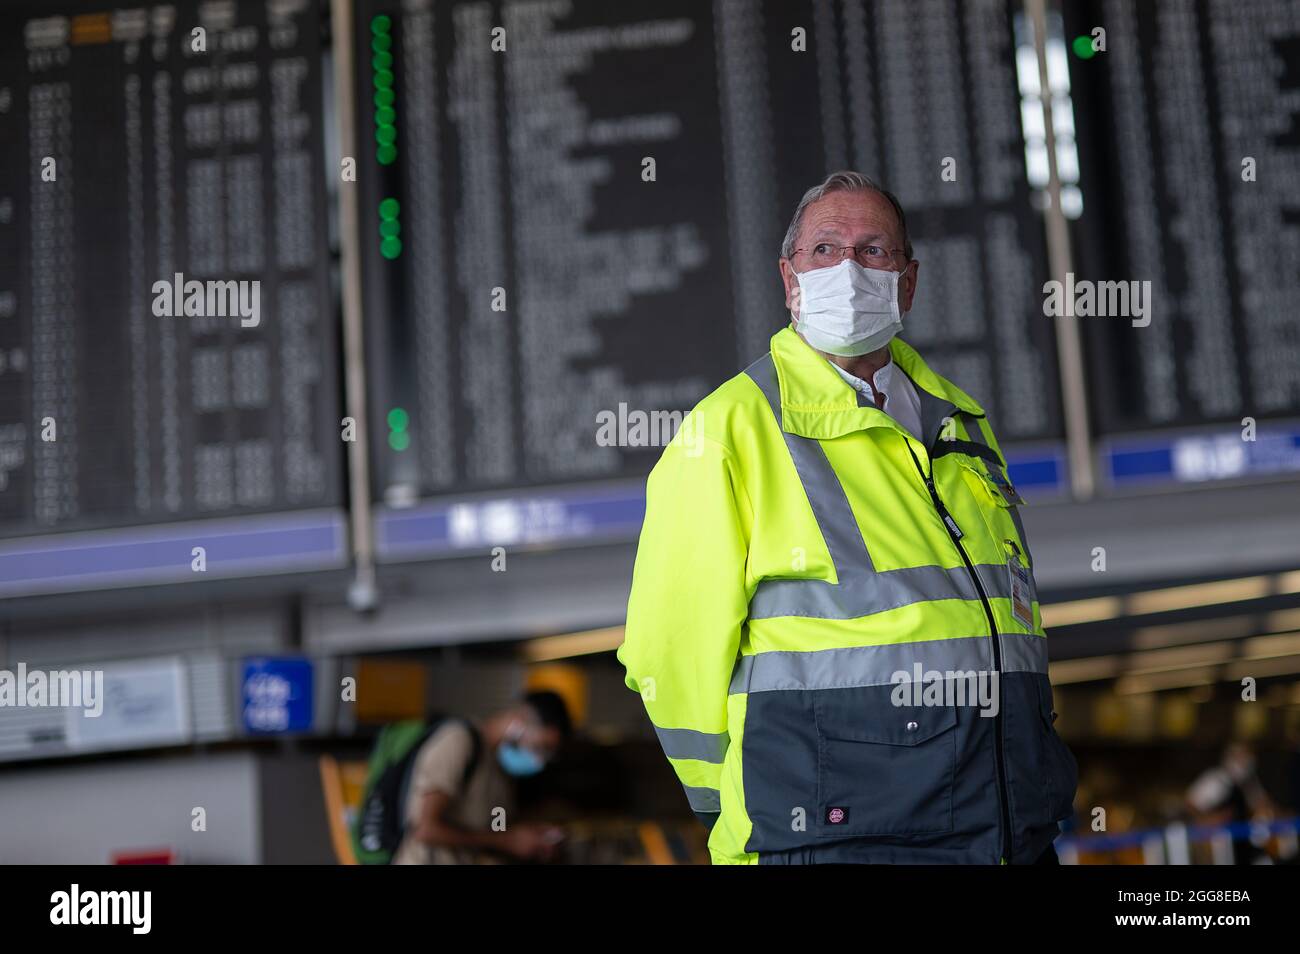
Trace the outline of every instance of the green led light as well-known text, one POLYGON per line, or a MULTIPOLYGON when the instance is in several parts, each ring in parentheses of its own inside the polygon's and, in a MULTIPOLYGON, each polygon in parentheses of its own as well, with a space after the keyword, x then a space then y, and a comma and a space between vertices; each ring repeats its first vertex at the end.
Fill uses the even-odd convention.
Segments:
POLYGON ((391 448, 395 451, 404 451, 410 446, 410 435, 403 431, 394 431, 389 434, 388 441, 391 448))
POLYGON ((392 45, 392 38, 385 34, 380 34, 373 37, 371 45, 374 52, 379 53, 383 53, 389 51, 392 45))
POLYGON ((396 111, 390 107, 380 107, 375 114, 375 121, 377 125, 391 125, 395 122, 396 116, 396 111))
POLYGON ((380 223, 379 232, 384 238, 395 237, 400 234, 400 222, 393 220, 385 220, 380 223))
POLYGON ((1072 48, 1077 57, 1084 60, 1092 59, 1096 52, 1093 47, 1091 36, 1080 35, 1073 40, 1072 48))
POLYGON ((395 161, 397 154, 397 147, 391 144, 379 146, 376 153, 377 161, 382 165, 390 165, 395 161))
POLYGON ((375 72, 373 79, 374 84, 377 89, 388 89, 393 85, 394 77, 393 73, 388 70, 379 70, 375 72))
POLYGON ((376 129, 375 136, 377 142, 382 145, 390 145, 395 141, 397 133, 395 127, 388 125, 381 125, 376 129))
POLYGON ((381 219, 386 221, 396 219, 400 213, 400 206, 398 201, 394 198, 389 197, 381 201, 379 205, 379 212, 381 219))
POLYGON ((401 254, 402 244, 399 238, 393 236, 383 238, 380 243, 380 251, 383 256, 390 260, 397 258, 401 254))
POLYGON ((373 34, 386 34, 390 31, 391 25, 391 20, 389 16, 380 14, 374 17, 371 22, 371 29, 373 34))
POLYGON ((387 422, 389 427, 395 431, 404 431, 407 427, 409 423, 409 415, 402 407, 394 407, 389 412, 387 416, 387 422))
POLYGON ((391 106, 394 101, 395 97, 393 90, 385 88, 377 90, 374 96, 374 103, 377 108, 382 108, 391 106))
POLYGON ((392 67, 393 63, 393 57, 391 53, 385 52, 378 52, 372 58, 372 67, 375 69, 388 69, 392 67))

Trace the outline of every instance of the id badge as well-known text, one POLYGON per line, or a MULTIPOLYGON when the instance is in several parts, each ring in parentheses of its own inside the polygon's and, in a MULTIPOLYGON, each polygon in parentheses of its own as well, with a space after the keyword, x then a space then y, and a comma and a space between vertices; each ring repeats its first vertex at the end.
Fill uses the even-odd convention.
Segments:
POLYGON ((1028 629, 1033 630, 1032 583, 1028 569, 1022 565, 1017 554, 1011 553, 1008 559, 1008 566, 1013 617, 1028 629))
POLYGON ((1014 506, 1026 503, 1016 489, 997 468, 989 468, 990 477, 1007 504, 1014 506))

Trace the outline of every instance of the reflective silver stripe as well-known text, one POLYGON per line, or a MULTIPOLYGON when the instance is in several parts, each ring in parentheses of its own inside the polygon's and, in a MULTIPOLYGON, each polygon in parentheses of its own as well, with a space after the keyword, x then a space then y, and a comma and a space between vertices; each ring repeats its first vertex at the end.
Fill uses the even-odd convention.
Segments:
MULTIPOLYGON (((775 651, 744 656, 738 661, 729 689, 731 694, 771 691, 836 689, 889 684, 897 671, 912 673, 919 662, 924 672, 988 672, 993 670, 992 643, 986 635, 950 639, 797 652, 775 651)), ((1001 634, 1002 672, 1047 672, 1046 638, 1029 634, 1001 634)))
POLYGON ((997 458, 1000 466, 1002 462, 1001 456, 994 451, 984 435, 982 427, 977 420, 972 420, 966 424, 965 428, 971 441, 980 445, 989 450, 992 457, 997 458))
POLYGON ((697 812, 721 812, 719 789, 686 786, 683 787, 687 796, 691 809, 697 812))
POLYGON ((918 385, 908 376, 918 397, 922 424, 923 443, 928 451, 933 449, 943 430, 944 421, 955 416, 958 410, 954 404, 931 393, 918 385))
MULTIPOLYGON (((830 619, 852 619, 920 602, 947 599, 978 600, 978 593, 965 568, 946 569, 938 566, 924 566, 887 571, 871 574, 846 574, 838 561, 835 565, 841 581, 838 585, 820 580, 764 580, 757 586, 750 603, 749 618, 754 620, 791 616, 830 619)), ((1009 594, 1009 581, 1005 565, 980 567, 989 570, 981 578, 990 597, 1009 594), (998 580, 996 594, 990 586, 991 580, 998 580)))
POLYGON ((989 599, 1011 599, 1012 595, 1009 568, 1004 562, 997 564, 976 564, 975 569, 979 576, 982 584, 989 599))
MULTIPOLYGON (((778 378, 770 352, 746 369, 771 406, 837 573, 838 584, 820 580, 770 579, 759 582, 749 606, 749 619, 788 617, 852 619, 916 603, 947 599, 975 600, 980 597, 965 568, 946 568, 932 565, 876 572, 846 494, 819 441, 784 431, 778 378)), ((1005 565, 979 565, 975 568, 990 598, 1011 597, 1009 580, 1005 565)), ((943 418, 957 412, 954 405, 917 388, 918 394, 929 396, 922 400, 927 430, 941 428, 943 418)))
POLYGON ((1048 674, 1048 653, 1046 637, 1033 634, 999 634, 1002 658, 1002 672, 1028 672, 1048 674))
MULTIPOLYGON (((1010 570, 1008 564, 977 564, 975 567, 989 599, 1012 599, 1011 581, 1010 570)), ((1029 574, 1031 601, 1036 602, 1038 598, 1035 581, 1031 570, 1029 574)))
POLYGON ((666 757, 674 759, 690 759, 713 763, 721 764, 729 745, 729 734, 725 732, 714 734, 688 729, 673 729, 654 727, 666 757))
POLYGON ((736 668, 729 691, 734 694, 767 691, 835 689, 889 684, 894 674, 900 671, 911 673, 915 664, 920 663, 925 671, 989 671, 993 668, 992 647, 987 637, 972 636, 941 640, 840 648, 802 652, 786 651, 766 652, 742 657, 736 668))
POLYGON ((819 441, 784 431, 778 381, 773 360, 769 354, 745 370, 768 399, 830 554, 842 584, 845 580, 845 570, 864 577, 872 572, 871 560, 841 483, 830 464, 819 441))

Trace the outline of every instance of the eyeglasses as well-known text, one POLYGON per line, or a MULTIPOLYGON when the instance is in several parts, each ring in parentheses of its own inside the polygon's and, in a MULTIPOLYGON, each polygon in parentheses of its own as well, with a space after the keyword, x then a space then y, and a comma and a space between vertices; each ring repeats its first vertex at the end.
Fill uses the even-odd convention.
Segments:
POLYGON ((886 268, 893 264, 900 263, 905 266, 909 260, 905 251, 901 249, 887 249, 874 245, 852 246, 854 245, 838 246, 828 243, 820 243, 812 247, 794 249, 795 253, 808 252, 814 267, 830 267, 838 264, 852 252, 856 261, 865 267, 886 268))

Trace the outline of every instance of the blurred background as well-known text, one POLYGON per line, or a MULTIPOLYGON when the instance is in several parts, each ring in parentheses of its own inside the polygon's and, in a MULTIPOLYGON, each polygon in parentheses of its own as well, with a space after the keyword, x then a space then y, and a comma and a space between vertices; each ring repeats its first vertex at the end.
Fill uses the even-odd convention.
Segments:
POLYGON ((558 860, 576 864, 705 862, 704 837, 616 660, 647 474, 679 414, 752 361, 787 320, 777 265, 781 237, 802 191, 840 167, 872 174, 901 197, 922 268, 903 337, 988 409, 1021 492, 1051 653, 1059 729, 1080 762, 1077 810, 1057 846, 1067 864, 1284 863, 1295 860, 1300 766, 1300 9, 1292 0, 547 0, 221 0, 148 3, 47 0, 0 7, 0 669, 103 671, 104 715, 57 707, 0 705, 0 862, 346 863, 368 753, 381 726, 434 711, 486 717, 531 688, 559 691, 580 731, 550 770, 520 784, 521 812, 568 831, 558 860), (260 321, 159 316, 155 282, 259 280, 260 321), (1149 282, 1147 317, 1048 317, 1043 283, 1068 280, 1149 282))

